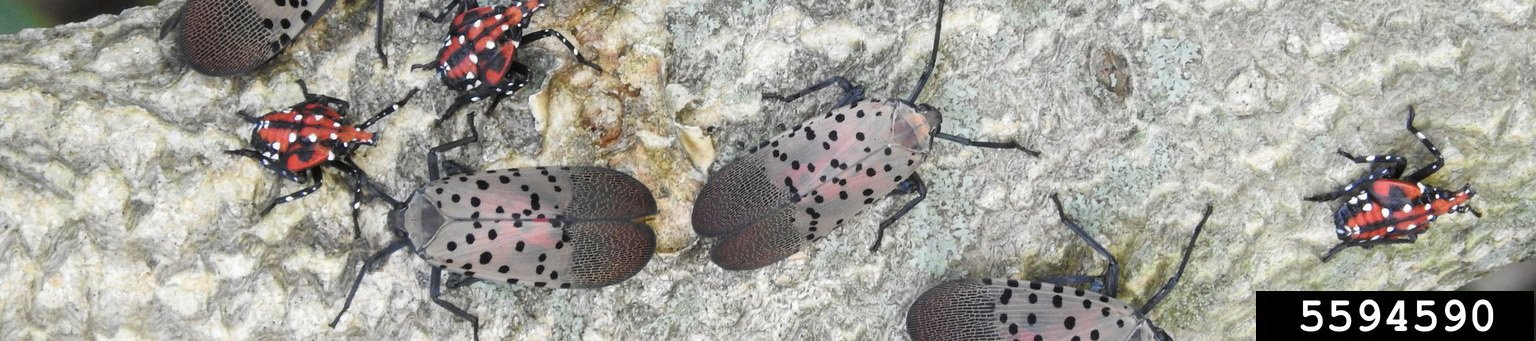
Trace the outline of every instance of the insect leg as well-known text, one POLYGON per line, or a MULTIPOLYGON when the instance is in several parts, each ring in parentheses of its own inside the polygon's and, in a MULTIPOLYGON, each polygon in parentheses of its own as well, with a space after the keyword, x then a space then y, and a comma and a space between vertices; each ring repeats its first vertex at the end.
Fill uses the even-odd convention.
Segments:
POLYGON ((481 281, 480 279, 473 277, 468 277, 458 273, 449 273, 445 281, 445 285, 450 289, 458 289, 481 281))
POLYGON ((1412 182, 1419 182, 1433 174, 1444 166, 1444 158, 1439 149, 1421 132, 1412 124, 1416 115, 1414 107, 1409 105, 1409 115, 1406 126, 1409 131, 1413 133, 1432 154, 1435 158, 1434 162, 1419 169, 1406 177, 1402 178, 1403 181, 1412 182))
POLYGON ((429 12, 423 11, 418 13, 420 18, 427 19, 437 23, 441 23, 445 21, 450 13, 458 14, 462 12, 462 10, 456 9, 461 7, 466 9, 469 8, 468 4, 460 0, 453 0, 455 1, 450 1, 438 15, 434 16, 429 12))
POLYGON ((1321 257, 1321 261, 1325 263, 1327 262, 1335 255, 1339 252, 1354 244, 1346 241, 1347 242, 1342 242, 1333 247, 1328 251, 1321 257))
POLYGON ((358 220, 360 212, 360 206, 363 199, 363 189, 368 186, 369 182, 366 173, 352 161, 350 157, 346 157, 339 160, 334 164, 337 168, 347 172, 353 176, 353 200, 351 204, 353 226, 355 238, 363 238, 358 220))
POLYGON ((1061 221, 1065 225, 1093 248, 1096 252, 1105 257, 1108 265, 1105 273, 1101 275, 1094 281, 1094 285, 1098 285, 1103 287, 1101 293, 1109 297, 1116 297, 1116 293, 1118 289, 1118 279, 1119 267, 1116 258, 1079 226, 1065 213, 1057 195, 1054 192, 1050 197, 1054 203, 1061 221))
POLYGON ((1038 157, 1040 153, 1037 151, 1031 150, 1021 146, 1014 142, 996 142, 974 141, 967 138, 935 131, 934 136, 946 140, 971 146, 986 148, 1011 149, 1017 149, 1031 156, 1038 157))
POLYGON ((468 144, 479 140, 478 133, 474 123, 475 112, 468 115, 471 136, 443 144, 429 149, 426 156, 428 164, 429 180, 435 180, 439 179, 439 172, 441 165, 438 161, 438 153, 461 147, 468 144))
POLYGON ((490 87, 463 94, 456 98, 444 114, 438 118, 434 125, 440 126, 445 121, 449 119, 460 109, 465 105, 490 97, 503 95, 505 93, 511 93, 522 87, 520 80, 517 85, 509 90, 505 90, 500 87, 490 87))
POLYGON ((1188 262, 1193 249, 1198 239, 1199 234, 1212 211, 1212 205, 1208 203, 1200 221, 1197 225, 1193 234, 1183 253, 1183 256, 1175 273, 1162 288, 1157 291, 1138 311, 1144 316, 1154 308, 1173 289, 1181 277, 1188 262))
POLYGON ((564 44, 567 49, 571 51, 578 61, 583 64, 591 67, 599 71, 603 70, 602 68, 581 56, 579 52, 573 44, 557 31, 552 29, 542 30, 523 35, 520 41, 520 46, 527 45, 541 39, 552 36, 557 38, 560 42, 564 44))
POLYGON ((263 217, 270 212, 273 208, 279 204, 293 201, 311 194, 317 191, 322 184, 323 172, 319 167, 309 169, 309 177, 314 180, 311 185, 285 196, 274 199, 258 214, 263 217))
POLYGON ((440 298, 441 293, 442 269, 438 267, 433 267, 430 282, 429 294, 434 303, 450 311, 459 317, 468 321, 472 324, 475 340, 478 340, 478 332, 480 328, 478 318, 468 313, 464 310, 440 298))
POLYGON ((387 56, 383 49, 384 23, 383 25, 384 4, 383 0, 376 0, 376 26, 375 47, 378 54, 384 67, 388 68, 388 63, 387 56))
POLYGON ((763 94, 762 99, 773 99, 785 102, 792 102, 806 95, 832 85, 837 85, 843 90, 844 94, 842 98, 834 106, 834 108, 840 107, 863 98, 863 88, 854 85, 844 77, 836 76, 823 81, 810 87, 790 95, 786 96, 770 93, 763 94))
POLYGON ((1304 200, 1320 202, 1330 201, 1338 198, 1352 195, 1364 189, 1365 185, 1373 181, 1387 177, 1393 172, 1393 168, 1381 168, 1357 179, 1340 189, 1333 192, 1315 195, 1303 198, 1304 200))
POLYGON ((352 287, 349 292, 341 310, 333 321, 328 325, 333 329, 338 323, 340 318, 349 308, 361 284, 362 280, 368 269, 381 262, 390 254, 400 249, 409 245, 409 241, 404 238, 387 246, 366 260, 362 265, 352 287))
POLYGON ((363 123, 357 126, 357 129, 362 130, 367 128, 385 117, 394 113, 402 106, 406 104, 418 91, 420 89, 413 89, 402 99, 382 110, 374 116, 363 123))
POLYGON ((1391 171, 1384 176, 1387 178, 1396 178, 1400 176, 1406 167, 1407 161, 1405 157, 1389 154, 1376 155, 1356 156, 1351 154, 1341 149, 1335 151, 1340 155, 1348 159, 1357 164, 1368 163, 1389 163, 1388 167, 1391 171))
POLYGON ((870 248, 871 253, 877 251, 881 244, 885 230, 910 211, 915 206, 926 198, 927 194, 927 188, 917 173, 913 173, 911 177, 903 181, 898 187, 889 194, 890 196, 907 194, 915 191, 918 196, 904 204, 896 213, 882 221, 878 226, 877 235, 875 242, 870 248))

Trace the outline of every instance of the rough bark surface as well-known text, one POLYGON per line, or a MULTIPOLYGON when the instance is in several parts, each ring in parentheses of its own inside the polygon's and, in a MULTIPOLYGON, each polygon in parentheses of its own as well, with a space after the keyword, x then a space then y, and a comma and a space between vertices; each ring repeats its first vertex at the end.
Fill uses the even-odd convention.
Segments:
MULTIPOLYGON (((985 140, 1014 140, 1043 151, 1042 157, 935 142, 935 154, 919 171, 932 187, 930 197, 890 230, 879 253, 868 253, 877 222, 911 197, 892 198, 783 263, 755 271, 727 272, 713 266, 688 223, 692 197, 709 173, 778 129, 817 114, 834 96, 826 93, 789 106, 760 100, 761 93, 795 91, 831 76, 848 76, 874 96, 904 97, 912 89, 926 59, 934 17, 932 1, 559 1, 533 19, 533 28, 559 28, 607 71, 582 68, 554 41, 526 46, 519 58, 532 66, 539 81, 479 120, 484 142, 446 156, 481 169, 542 165, 600 165, 629 172, 654 189, 662 210, 651 222, 661 239, 657 257, 630 281, 597 290, 562 290, 477 284, 442 296, 482 318, 484 339, 904 339, 904 311, 922 289, 963 276, 1029 278, 1102 272, 1103 262, 1059 223, 1046 195, 1059 191, 1069 211, 1123 262, 1122 299, 1139 305, 1167 279, 1204 203, 1216 206, 1182 283, 1150 317, 1181 340, 1246 339, 1252 334, 1255 290, 1449 290, 1536 252, 1536 105, 1536 38, 1530 1, 961 1, 948 5, 938 69, 920 101, 945 110, 944 131, 985 140), (1401 126, 1409 104, 1418 105, 1419 125, 1446 152, 1447 167, 1427 182, 1448 188, 1473 183, 1484 218, 1446 216, 1414 244, 1347 250, 1327 264, 1317 257, 1335 243, 1330 216, 1336 205, 1301 201, 1301 197, 1333 189, 1367 170, 1333 154, 1339 148, 1358 153, 1401 153, 1420 166, 1429 156, 1401 126)), ((83 22, 0 37, 0 271, 0 339, 467 339, 470 326, 428 301, 425 263, 402 251, 367 276, 352 309, 335 329, 327 328, 363 259, 391 240, 382 203, 364 205, 362 237, 352 235, 346 187, 334 171, 320 192, 257 217, 266 200, 300 188, 247 160, 221 153, 242 146, 251 129, 235 112, 266 112, 301 100, 295 79, 305 79, 313 91, 349 100, 358 113, 370 114, 416 87, 424 91, 401 112, 374 127, 379 144, 361 149, 357 159, 383 187, 402 194, 425 179, 424 149, 467 134, 462 116, 436 129, 430 124, 454 97, 428 72, 407 67, 433 58, 447 27, 414 16, 440 4, 391 0, 386 6, 388 68, 373 56, 373 22, 365 1, 344 1, 269 65, 243 77, 210 79, 175 62, 170 39, 157 40, 159 25, 181 5, 180 0, 83 22)))

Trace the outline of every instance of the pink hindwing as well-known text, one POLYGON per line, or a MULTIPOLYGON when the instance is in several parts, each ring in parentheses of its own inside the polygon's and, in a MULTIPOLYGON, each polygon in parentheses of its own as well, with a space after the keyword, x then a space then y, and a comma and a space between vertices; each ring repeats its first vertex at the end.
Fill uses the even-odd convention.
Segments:
POLYGON ((1149 340, 1156 334, 1147 320, 1126 303, 1095 292, 1048 283, 1008 279, 963 279, 944 283, 928 290, 914 302, 907 315, 908 331, 915 340, 1149 340))
POLYGON ((726 237, 711 253, 712 259, 725 269, 742 270, 766 266, 798 251, 802 243, 820 238, 895 189, 912 174, 926 157, 929 149, 931 127, 924 113, 898 100, 860 100, 847 107, 841 107, 797 126, 753 148, 749 154, 725 166, 713 175, 696 198, 693 219, 696 232, 705 237, 726 237))
POLYGON ((478 173, 448 176, 418 189, 409 201, 409 208, 403 214, 404 227, 422 257, 435 266, 471 277, 508 283, 567 288, 599 287, 617 283, 637 273, 648 261, 655 250, 655 235, 647 225, 629 221, 656 213, 656 204, 646 187, 630 176, 610 169, 590 167, 539 167, 487 171, 478 173))
POLYGON ((279 1, 236 0, 188 0, 183 6, 163 27, 162 36, 175 29, 182 59, 199 72, 214 76, 227 76, 247 72, 273 57, 333 6, 336 0, 279 1))

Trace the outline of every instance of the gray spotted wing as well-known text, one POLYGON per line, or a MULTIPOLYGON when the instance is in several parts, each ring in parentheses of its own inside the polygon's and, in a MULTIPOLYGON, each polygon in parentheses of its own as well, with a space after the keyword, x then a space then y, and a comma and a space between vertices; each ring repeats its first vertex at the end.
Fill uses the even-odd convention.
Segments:
POLYGON ((594 288, 618 283, 638 273, 654 254, 656 236, 648 226, 630 221, 582 221, 567 223, 555 221, 496 220, 492 221, 456 221, 444 225, 433 240, 422 247, 422 255, 430 262, 444 266, 446 270, 485 280, 542 287, 575 288, 594 288))
POLYGON ((1116 299, 1093 292, 1049 283, 1004 279, 963 279, 940 284, 924 292, 910 307, 907 316, 907 330, 914 340, 1072 340, 1113 340, 1152 339, 1151 325, 1130 306, 1116 299))

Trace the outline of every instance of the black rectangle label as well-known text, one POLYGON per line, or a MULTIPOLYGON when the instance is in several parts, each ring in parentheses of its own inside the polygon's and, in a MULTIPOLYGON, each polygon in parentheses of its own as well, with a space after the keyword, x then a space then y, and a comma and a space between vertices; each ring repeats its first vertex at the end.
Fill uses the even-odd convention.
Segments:
POLYGON ((1319 291, 1259 291, 1256 300, 1256 340, 1392 340, 1417 339, 1460 340, 1536 340, 1536 292, 1472 292, 1468 291, 1436 292, 1412 291, 1400 292, 1378 291, 1339 292, 1319 291))

